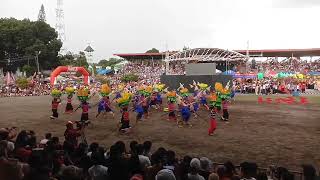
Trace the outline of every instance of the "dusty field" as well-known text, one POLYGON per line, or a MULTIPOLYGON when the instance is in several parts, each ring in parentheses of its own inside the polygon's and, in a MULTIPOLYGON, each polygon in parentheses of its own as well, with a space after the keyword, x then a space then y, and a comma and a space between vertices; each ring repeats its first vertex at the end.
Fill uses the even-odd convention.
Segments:
MULTIPOLYGON (((257 103, 257 98, 253 96, 238 96, 236 102, 230 106, 230 116, 231 120, 229 124, 218 122, 218 128, 215 135, 211 137, 207 135, 208 122, 207 123, 208 112, 199 112, 205 119, 192 119, 193 128, 178 128, 173 122, 169 122, 162 116, 163 112, 153 112, 150 119, 136 125, 133 121, 133 132, 129 135, 120 135, 117 130, 117 123, 119 119, 119 113, 117 113, 116 118, 112 119, 110 115, 104 117, 94 118, 97 107, 91 109, 90 117, 94 126, 89 126, 86 131, 87 138, 89 142, 96 141, 108 147, 114 142, 118 140, 122 140, 128 142, 132 140, 137 140, 141 142, 145 140, 151 140, 154 144, 154 148, 162 146, 166 148, 175 150, 181 156, 188 154, 193 155, 210 157, 213 161, 220 162, 231 160, 236 163, 239 163, 246 160, 258 162, 262 166, 266 167, 274 164, 286 166, 299 171, 300 164, 305 163, 311 163, 320 166, 320 98, 308 96, 312 103, 304 106, 292 105, 262 105, 257 103)), ((69 120, 80 120, 80 111, 70 115, 66 115, 62 113, 65 107, 65 100, 59 108, 60 116, 59 120, 50 121, 51 109, 51 97, 47 96, 33 97, 0 98, 0 127, 16 126, 21 129, 34 130, 41 139, 45 132, 52 132, 53 134, 62 138, 65 127, 65 122, 69 120)), ((90 104, 95 104, 98 99, 94 98, 90 104)), ((74 106, 78 105, 78 101, 74 99, 74 106)), ((131 113, 132 121, 136 114, 131 113)))

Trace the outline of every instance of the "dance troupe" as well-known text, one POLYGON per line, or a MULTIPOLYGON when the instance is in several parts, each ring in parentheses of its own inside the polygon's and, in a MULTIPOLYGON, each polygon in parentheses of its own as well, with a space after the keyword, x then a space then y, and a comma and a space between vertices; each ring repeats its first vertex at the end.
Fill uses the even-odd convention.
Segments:
MULTIPOLYGON (((152 86, 143 85, 137 88, 137 91, 133 93, 127 91, 123 85, 119 85, 116 91, 112 91, 108 84, 103 84, 100 89, 100 93, 101 98, 99 102, 91 107, 98 106, 97 118, 102 112, 103 114, 110 113, 114 118, 114 109, 111 104, 115 101, 120 109, 121 117, 119 124, 119 131, 123 133, 127 133, 131 131, 130 120, 130 112, 135 111, 136 113, 136 124, 144 119, 148 119, 149 117, 150 108, 163 110, 166 113, 160 116, 166 115, 168 121, 176 122, 179 128, 186 126, 191 128, 190 119, 192 115, 197 118, 207 119, 198 114, 198 112, 201 108, 211 113, 209 117, 210 121, 208 131, 208 135, 213 135, 213 134, 217 127, 217 120, 219 119, 228 123, 229 117, 228 107, 231 99, 234 95, 229 91, 229 82, 225 88, 221 83, 215 83, 214 90, 207 84, 194 82, 188 86, 194 90, 192 94, 182 83, 177 90, 168 91, 164 84, 156 84, 152 86), (167 107, 163 107, 163 95, 166 95, 167 99, 167 107), (109 98, 114 95, 113 99, 109 98)), ((67 95, 67 104, 64 112, 70 114, 81 108, 82 110, 80 122, 86 123, 90 123, 88 114, 90 108, 88 101, 95 93, 90 96, 90 90, 86 87, 81 87, 76 91, 73 87, 64 88, 67 95), (74 110, 72 104, 72 97, 76 92, 80 105, 74 110)), ((51 119, 55 119, 58 118, 58 107, 61 102, 62 91, 54 88, 51 93, 53 98, 52 103, 52 114, 51 119)))

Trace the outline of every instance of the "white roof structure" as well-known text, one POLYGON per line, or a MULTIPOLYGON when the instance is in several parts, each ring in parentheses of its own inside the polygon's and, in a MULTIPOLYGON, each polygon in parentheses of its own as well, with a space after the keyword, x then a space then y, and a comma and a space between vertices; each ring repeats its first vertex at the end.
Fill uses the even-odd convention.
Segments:
POLYGON ((170 61, 168 62, 175 61, 203 61, 207 62, 210 61, 214 62, 221 61, 226 61, 230 62, 235 61, 247 61, 247 57, 244 55, 240 53, 234 51, 216 48, 196 48, 194 49, 190 49, 180 52, 178 52, 166 58, 165 61, 170 61))

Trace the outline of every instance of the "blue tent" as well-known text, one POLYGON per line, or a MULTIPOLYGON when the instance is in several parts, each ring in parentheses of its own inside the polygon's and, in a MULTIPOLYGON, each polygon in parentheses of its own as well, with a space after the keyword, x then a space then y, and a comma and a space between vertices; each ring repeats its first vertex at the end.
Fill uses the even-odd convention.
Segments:
POLYGON ((235 72, 231 70, 228 70, 222 73, 224 75, 235 75, 235 72))
POLYGON ((97 69, 97 74, 102 75, 108 74, 112 72, 112 69, 99 69, 98 71, 97 69))

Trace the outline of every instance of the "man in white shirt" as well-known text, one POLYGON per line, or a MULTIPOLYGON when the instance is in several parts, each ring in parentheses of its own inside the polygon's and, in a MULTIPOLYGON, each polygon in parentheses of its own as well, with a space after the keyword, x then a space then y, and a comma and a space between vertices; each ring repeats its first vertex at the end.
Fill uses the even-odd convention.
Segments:
POLYGON ((91 155, 91 159, 93 163, 93 166, 88 169, 88 173, 89 173, 90 180, 103 180, 107 178, 108 172, 108 168, 102 165, 101 166, 101 162, 104 157, 104 156, 99 157, 99 155, 98 153, 94 153, 91 155))

